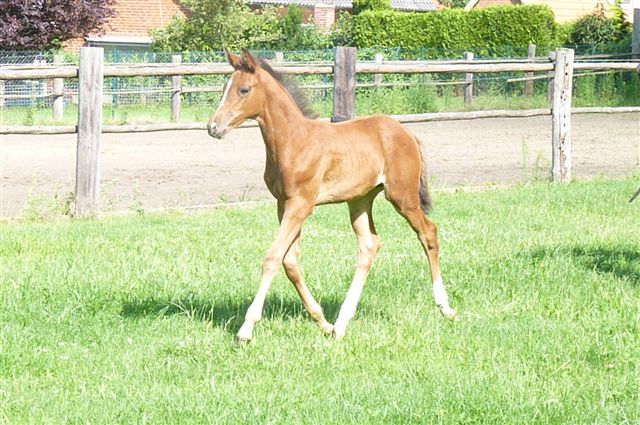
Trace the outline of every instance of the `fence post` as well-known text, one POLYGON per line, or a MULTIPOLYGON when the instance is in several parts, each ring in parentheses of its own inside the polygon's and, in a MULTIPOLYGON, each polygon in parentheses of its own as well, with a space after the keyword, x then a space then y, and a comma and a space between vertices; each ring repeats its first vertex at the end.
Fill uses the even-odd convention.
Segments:
POLYGON ((632 44, 632 59, 640 59, 640 8, 633 8, 633 19, 634 19, 633 23, 632 44))
MULTIPOLYGON (((381 85, 382 81, 382 74, 374 74, 373 80, 374 84, 377 88, 381 85)), ((376 53, 375 56, 375 63, 380 66, 383 62, 383 55, 380 53, 376 53)))
MULTIPOLYGON (((182 79, 180 75, 174 75, 171 79, 172 83, 171 102, 171 122, 178 122, 180 118, 181 110, 181 79, 182 79)), ((180 64, 182 61, 182 55, 172 55, 172 64, 180 64)))
POLYGON ((275 57, 274 61, 277 63, 281 63, 284 62, 284 53, 280 51, 276 51, 278 52, 275 52, 275 57))
POLYGON ((332 122, 338 122, 348 120, 354 117, 355 92, 356 47, 338 47, 335 49, 334 62, 334 75, 333 110, 332 122))
MULTIPOLYGON (((533 93, 533 80, 526 80, 524 87, 524 97, 531 97, 533 93)), ((531 61, 535 60, 536 54, 536 44, 528 44, 528 60, 531 61)), ((534 72, 530 72, 525 74, 526 77, 534 77, 534 72)))
POLYGON ((554 70, 554 85, 552 115, 552 166, 551 173, 553 182, 567 182, 571 180, 572 156, 571 133, 571 111, 573 68, 574 50, 570 49, 557 49, 554 70))
MULTIPOLYGON (((54 98, 52 106, 53 120, 56 121, 62 121, 63 117, 64 107, 64 78, 54 78, 53 81, 53 88, 54 98)), ((62 65, 64 61, 63 55, 54 55, 53 61, 54 65, 62 65)))
MULTIPOLYGON (((548 72, 547 87, 547 101, 549 105, 552 105, 553 100, 554 78, 554 71, 552 70, 548 72)), ((555 51, 551 51, 550 53, 549 51, 549 60, 553 63, 555 64, 556 58, 556 53, 555 51)))
POLYGON ((103 48, 89 47, 81 47, 80 52, 80 62, 78 76, 78 116, 75 209, 75 216, 85 216, 93 214, 97 209, 99 199, 100 177, 100 156, 102 121, 103 83, 104 65, 104 53, 103 48))
MULTIPOLYGON (((471 106, 473 99, 473 73, 466 73, 465 76, 466 85, 464 87, 464 102, 466 106, 471 106)), ((464 52, 464 61, 473 61, 474 57, 474 53, 470 52, 464 52)))

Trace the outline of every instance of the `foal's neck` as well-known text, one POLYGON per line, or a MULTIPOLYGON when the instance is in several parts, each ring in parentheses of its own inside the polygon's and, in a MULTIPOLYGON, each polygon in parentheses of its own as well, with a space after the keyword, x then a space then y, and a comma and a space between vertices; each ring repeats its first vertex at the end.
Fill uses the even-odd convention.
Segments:
POLYGON ((277 158, 277 153, 286 145, 299 144, 305 141, 301 134, 304 130, 307 119, 286 89, 274 80, 265 85, 266 99, 266 103, 264 108, 256 119, 260 126, 267 151, 273 158, 277 158))

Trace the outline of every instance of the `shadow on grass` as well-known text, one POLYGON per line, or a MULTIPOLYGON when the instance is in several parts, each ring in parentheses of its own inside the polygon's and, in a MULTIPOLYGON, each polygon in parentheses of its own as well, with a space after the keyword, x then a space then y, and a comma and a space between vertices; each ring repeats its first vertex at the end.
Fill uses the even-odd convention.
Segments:
POLYGON ((601 274, 609 274, 621 279, 630 281, 635 286, 640 285, 640 252, 631 248, 624 246, 617 248, 595 246, 593 247, 568 247, 546 248, 538 248, 531 253, 532 259, 541 260, 547 258, 560 256, 569 256, 576 259, 576 263, 588 269, 601 274))
MULTIPOLYGON (((236 334, 243 322, 245 313, 249 306, 250 302, 230 299, 214 301, 193 296, 187 296, 179 299, 150 298, 123 302, 120 314, 122 317, 135 319, 144 317, 159 318, 177 315, 183 315, 195 320, 211 322, 228 332, 236 334)), ((272 297, 268 297, 266 301, 263 316, 263 321, 275 318, 302 318, 311 320, 300 300, 291 300, 272 297)), ((323 308, 325 315, 329 321, 336 317, 341 304, 341 300, 335 299, 322 299, 320 302, 323 308)))

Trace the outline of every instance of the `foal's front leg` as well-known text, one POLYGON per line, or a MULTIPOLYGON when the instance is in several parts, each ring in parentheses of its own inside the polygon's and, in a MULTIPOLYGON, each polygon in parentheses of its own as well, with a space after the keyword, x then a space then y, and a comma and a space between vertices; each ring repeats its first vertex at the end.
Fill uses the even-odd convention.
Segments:
POLYGON ((300 231, 304 221, 310 214, 313 208, 313 203, 301 198, 294 198, 285 202, 284 207, 284 211, 281 224, 276 237, 263 262, 261 282, 257 293, 246 313, 244 322, 237 334, 236 338, 239 343, 245 343, 251 340, 254 326, 262 317, 263 308, 267 293, 271 283, 276 274, 285 255, 300 231))

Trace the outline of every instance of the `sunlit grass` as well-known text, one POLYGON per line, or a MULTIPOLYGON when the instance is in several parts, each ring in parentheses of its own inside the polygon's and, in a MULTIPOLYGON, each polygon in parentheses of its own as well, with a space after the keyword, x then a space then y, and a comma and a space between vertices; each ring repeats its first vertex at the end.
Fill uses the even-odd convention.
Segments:
MULTIPOLYGON (((458 322, 443 321, 433 304, 425 259, 413 232, 382 198, 376 203, 374 215, 383 246, 368 281, 358 312, 342 342, 325 338, 308 317, 292 287, 280 272, 268 297, 265 316, 248 348, 235 348, 232 339, 256 290, 262 258, 278 227, 273 207, 228 209, 196 214, 147 214, 89 220, 2 223, 0 246, 2 281, 0 287, 0 421, 8 423, 353 423, 634 424, 640 417, 640 203, 627 203, 640 182, 638 177, 619 181, 599 181, 556 185, 541 183, 505 190, 452 194, 436 193, 433 220, 439 225, 443 274, 453 306, 460 312, 458 322)), ((319 207, 304 228, 302 263, 307 283, 333 322, 347 289, 355 261, 355 245, 345 205, 319 207)))

